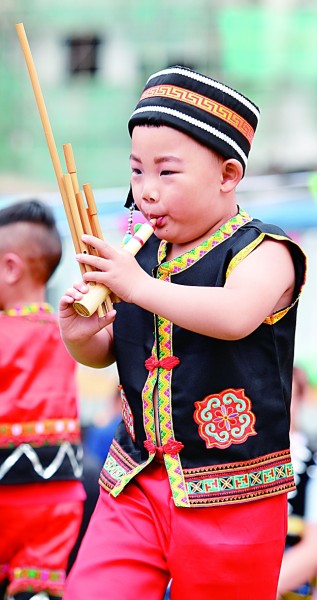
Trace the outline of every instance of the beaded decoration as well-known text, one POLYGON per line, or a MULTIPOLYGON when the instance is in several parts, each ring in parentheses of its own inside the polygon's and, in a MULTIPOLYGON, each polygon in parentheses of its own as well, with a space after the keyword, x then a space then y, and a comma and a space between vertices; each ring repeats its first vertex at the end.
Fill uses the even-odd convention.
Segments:
POLYGON ((40 313, 49 314, 54 312, 53 308, 50 304, 43 302, 45 303, 34 303, 27 305, 19 305, 13 308, 3 311, 3 315, 4 314, 11 316, 23 316, 31 314, 36 314, 40 313))
POLYGON ((132 232, 133 214, 134 210, 136 207, 135 203, 133 201, 132 203, 129 207, 129 211, 128 224, 127 230, 125 235, 123 239, 123 247, 132 237, 132 232))

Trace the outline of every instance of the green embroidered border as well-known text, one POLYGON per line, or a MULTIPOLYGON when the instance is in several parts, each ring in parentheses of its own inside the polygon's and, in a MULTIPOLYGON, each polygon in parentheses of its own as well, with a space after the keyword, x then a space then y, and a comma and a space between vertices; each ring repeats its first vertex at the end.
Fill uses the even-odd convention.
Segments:
POLYGON ((13 569, 12 574, 12 580, 8 588, 9 595, 14 595, 20 592, 37 592, 46 591, 55 596, 62 597, 63 593, 66 576, 66 572, 63 570, 54 570, 24 567, 18 567, 13 569))
MULTIPOLYGON (((295 490, 293 470, 289 451, 285 451, 263 456, 253 460, 235 464, 216 465, 191 469, 182 469, 188 495, 188 502, 180 503, 178 494, 174 495, 175 506, 207 506, 231 504, 255 500, 263 497, 270 496, 295 490)), ((117 443, 111 446, 111 459, 107 460, 101 474, 100 485, 116 497, 130 479, 150 463, 154 455, 151 455, 150 459, 140 465, 132 464, 129 458, 117 443)), ((167 463, 170 478, 174 477, 174 468, 170 469, 168 461, 175 460, 170 455, 166 455, 167 463)))
POLYGON ((147 465, 151 463, 154 457, 154 454, 150 455, 147 461, 139 464, 132 460, 130 456, 126 453, 116 441, 113 441, 111 445, 104 465, 100 473, 99 484, 116 498, 133 477, 143 470, 147 465))
POLYGON ((245 462, 240 465, 230 464, 198 469, 183 469, 191 504, 197 506, 203 506, 217 504, 231 504, 236 502, 249 501, 264 496, 295 490, 293 466, 291 462, 290 453, 286 451, 269 455, 250 461, 245 462))
POLYGON ((196 247, 180 256, 170 261, 165 262, 167 247, 167 242, 163 240, 160 245, 158 251, 158 258, 161 263, 160 269, 163 270, 167 273, 178 273, 190 267, 214 248, 229 238, 241 227, 253 219, 240 207, 238 214, 233 217, 221 226, 218 230, 196 247))

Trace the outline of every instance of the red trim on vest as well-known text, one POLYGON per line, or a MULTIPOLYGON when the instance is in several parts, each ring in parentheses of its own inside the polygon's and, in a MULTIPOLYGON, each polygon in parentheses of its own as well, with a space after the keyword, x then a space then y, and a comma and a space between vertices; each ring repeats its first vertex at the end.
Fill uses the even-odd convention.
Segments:
POLYGON ((144 441, 144 447, 150 452, 148 453, 153 453, 158 452, 168 454, 178 454, 184 447, 184 445, 180 442, 176 440, 170 440, 165 444, 161 446, 157 446, 150 440, 148 439, 144 441))
POLYGON ((168 356, 158 360, 153 356, 150 356, 145 362, 145 367, 151 372, 153 372, 155 368, 163 368, 167 370, 171 370, 172 369, 180 363, 180 359, 178 357, 174 356, 168 356))

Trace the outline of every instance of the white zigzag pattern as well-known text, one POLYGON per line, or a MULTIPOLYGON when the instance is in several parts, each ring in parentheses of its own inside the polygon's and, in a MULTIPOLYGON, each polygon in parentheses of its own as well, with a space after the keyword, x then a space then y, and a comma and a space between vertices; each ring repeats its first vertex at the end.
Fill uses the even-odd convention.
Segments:
MULTIPOLYGON (((34 595, 29 599, 32 600, 49 600, 49 596, 44 592, 41 592, 34 595)), ((9 599, 7 600, 15 600, 15 598, 11 596, 7 598, 9 599)))
POLYGON ((50 479, 59 469, 66 455, 68 456, 70 462, 75 476, 77 477, 81 477, 83 470, 82 464, 78 461, 81 461, 83 456, 83 451, 82 447, 78 447, 76 454, 69 442, 64 442, 59 448, 57 453, 50 465, 45 468, 44 469, 34 448, 28 444, 22 444, 14 450, 11 454, 3 463, 0 468, 0 481, 18 461, 24 454, 33 465, 33 467, 36 473, 45 480, 50 479))

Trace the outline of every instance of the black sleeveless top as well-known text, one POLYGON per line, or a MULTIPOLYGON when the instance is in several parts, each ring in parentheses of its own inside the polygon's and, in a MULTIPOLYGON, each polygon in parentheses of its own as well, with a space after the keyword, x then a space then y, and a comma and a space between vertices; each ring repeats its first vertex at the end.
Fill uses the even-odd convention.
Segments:
POLYGON ((222 287, 231 271, 262 241, 269 238, 288 244, 295 265, 296 279, 293 301, 289 307, 268 317, 258 328, 245 338, 234 341, 225 341, 198 334, 178 326, 133 304, 119 303, 114 328, 115 350, 121 389, 123 416, 100 477, 100 483, 116 497, 123 487, 159 453, 164 457, 174 501, 177 506, 206 506, 254 500, 294 489, 294 481, 289 449, 290 404, 297 302, 305 279, 306 265, 304 253, 281 229, 253 219, 240 209, 239 213, 199 246, 175 259, 166 262, 167 243, 152 236, 136 257, 144 270, 154 277, 180 285, 212 286, 222 287), (155 387, 158 391, 158 416, 160 432, 156 432, 153 397, 155 387))

